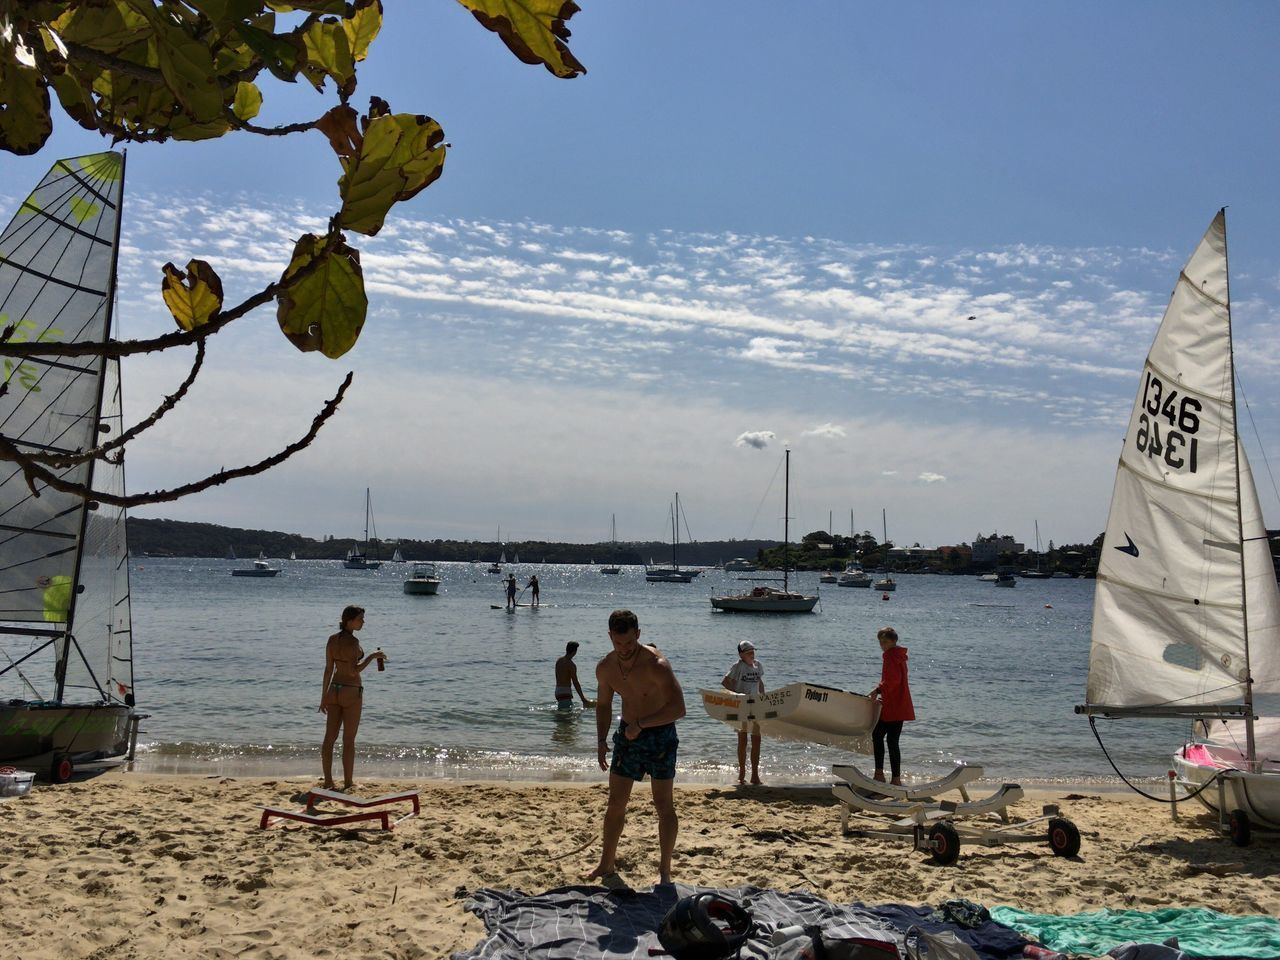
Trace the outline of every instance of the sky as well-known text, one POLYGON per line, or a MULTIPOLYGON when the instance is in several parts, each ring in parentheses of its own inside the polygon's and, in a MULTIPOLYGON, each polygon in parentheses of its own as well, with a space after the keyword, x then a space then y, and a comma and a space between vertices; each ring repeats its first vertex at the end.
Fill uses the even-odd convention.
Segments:
MULTIPOLYGON (((581 0, 570 45, 589 73, 568 82, 520 61, 451 0, 385 0, 385 27, 361 70, 356 105, 373 95, 441 122, 450 147, 442 179, 396 210, 376 238, 349 237, 361 253, 371 308, 357 347, 336 361, 297 352, 280 334, 270 307, 214 336, 205 369, 187 401, 131 449, 126 468, 130 492, 168 488, 218 469, 257 461, 300 436, 349 369, 356 377, 341 410, 309 448, 272 472, 134 514, 344 538, 362 535, 366 486, 382 538, 607 541, 614 516, 619 540, 664 540, 677 490, 693 539, 782 537, 782 449, 791 447, 790 532, 869 530, 901 544, 946 545, 998 531, 1032 544, 1090 542, 1103 530, 1119 448, 1142 362, 1181 267, 1220 206, 1227 206, 1238 375, 1249 407, 1241 419, 1270 526, 1280 526, 1280 503, 1269 467, 1280 433, 1280 191, 1276 187, 1279 7, 1259 3, 869 4, 819 0, 787 8, 755 1, 581 0)), ((278 277, 300 232, 321 231, 337 204, 338 163, 319 134, 129 148, 117 336, 144 338, 173 328, 159 295, 161 264, 206 258, 222 276, 231 304, 278 277)), ((55 111, 55 135, 36 157, 0 157, 0 199, 10 211, 54 160, 108 146, 55 111)), ((143 418, 185 377, 190 354, 125 361, 126 414, 143 418)), ((266 120, 285 122, 317 116, 331 101, 265 78, 266 120)))

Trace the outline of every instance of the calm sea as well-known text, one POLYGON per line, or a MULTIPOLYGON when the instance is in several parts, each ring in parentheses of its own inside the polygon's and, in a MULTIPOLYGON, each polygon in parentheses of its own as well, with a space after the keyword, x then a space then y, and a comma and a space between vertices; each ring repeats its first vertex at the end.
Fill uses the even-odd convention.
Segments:
MULTIPOLYGON (((971 577, 901 576, 895 594, 823 585, 817 614, 774 616, 713 613, 707 599, 714 592, 743 587, 738 574, 709 570, 691 584, 647 584, 638 566, 611 577, 579 565, 508 565, 523 585, 534 572, 542 584, 542 608, 504 611, 501 579, 479 564, 438 564, 444 583, 437 596, 405 596, 401 587, 411 565, 386 563, 378 571, 352 571, 333 561, 278 561, 284 571, 271 580, 229 576, 245 561, 134 558, 131 562, 137 694, 140 708, 152 714, 142 725, 140 769, 152 771, 290 775, 316 773, 324 717, 317 711, 326 642, 347 603, 368 609, 361 639, 367 652, 380 646, 390 657, 385 673, 368 668, 356 775, 571 780, 604 779, 595 762, 593 712, 558 715, 553 703, 553 665, 568 641, 579 641, 579 672, 589 696, 594 692, 594 663, 610 649, 605 625, 610 611, 623 606, 638 613, 643 637, 667 654, 685 690, 690 714, 680 724, 680 779, 723 783, 737 777, 734 732, 705 716, 697 690, 718 685, 743 638, 753 641, 771 687, 801 679, 866 693, 879 679, 878 627, 893 625, 910 651, 910 678, 918 718, 902 734, 907 773, 935 776, 960 760, 983 764, 989 778, 1024 782, 1107 781, 1114 777, 1085 720, 1071 712, 1084 693, 1094 583, 1086 580, 1024 580, 1005 590, 971 577)), ((1099 722, 1123 770, 1159 777, 1183 731, 1175 726, 1099 722)), ((834 762, 870 765, 869 759, 826 747, 765 739, 761 772, 768 782, 821 782, 834 762)), ((801 574, 802 588, 817 589, 816 574, 801 574)))

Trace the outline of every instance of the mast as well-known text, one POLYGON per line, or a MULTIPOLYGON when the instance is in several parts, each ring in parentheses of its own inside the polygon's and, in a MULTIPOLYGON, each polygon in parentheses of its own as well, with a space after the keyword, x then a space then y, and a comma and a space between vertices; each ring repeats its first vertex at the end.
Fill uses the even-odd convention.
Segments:
MULTIPOLYGON (((66 673, 71 647, 74 642, 73 630, 77 592, 75 586, 79 583, 89 511, 89 500, 82 502, 70 601, 67 612, 65 639, 55 667, 56 690, 55 701, 61 703, 65 690, 66 673)), ((109 341, 113 322, 124 193, 123 187, 127 152, 121 150, 120 173, 120 188, 118 197, 105 310, 106 314, 102 340, 103 346, 109 341)), ((101 416, 108 358, 103 354, 99 370, 95 414, 95 428, 101 416)), ((95 459, 89 458, 84 488, 91 491, 93 483, 95 459)), ((89 445, 97 447, 99 439, 96 431, 89 445)))
POLYGON ((788 592, 789 544, 789 459, 790 451, 786 448, 785 453, 784 486, 784 537, 783 574, 784 592, 788 592))
POLYGON ((1244 698, 1244 712, 1246 747, 1246 762, 1251 772, 1258 772, 1258 762, 1256 752, 1252 687, 1253 683, 1250 661, 1247 579, 1246 575, 1240 469, 1239 436, 1234 366, 1234 342, 1232 326, 1228 245, 1224 207, 1220 211, 1223 221, 1223 251, 1226 286, 1227 337, 1230 378, 1233 439, 1236 448, 1234 460, 1235 470, 1235 496, 1237 515, 1237 540, 1240 545, 1240 569, 1245 669, 1244 698))

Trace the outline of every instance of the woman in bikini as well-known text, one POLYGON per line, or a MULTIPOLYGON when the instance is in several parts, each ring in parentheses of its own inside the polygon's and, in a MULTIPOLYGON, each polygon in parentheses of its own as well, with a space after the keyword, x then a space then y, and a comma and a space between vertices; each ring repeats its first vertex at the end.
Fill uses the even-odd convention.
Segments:
POLYGON ((332 773, 334 747, 341 729, 343 740, 342 761, 344 778, 343 791, 353 790, 354 747, 362 708, 362 687, 361 673, 370 662, 387 660, 381 649, 365 657, 355 633, 364 626, 364 608, 349 605, 342 612, 340 630, 328 639, 320 711, 326 715, 326 731, 322 746, 322 764, 325 789, 335 789, 332 773))

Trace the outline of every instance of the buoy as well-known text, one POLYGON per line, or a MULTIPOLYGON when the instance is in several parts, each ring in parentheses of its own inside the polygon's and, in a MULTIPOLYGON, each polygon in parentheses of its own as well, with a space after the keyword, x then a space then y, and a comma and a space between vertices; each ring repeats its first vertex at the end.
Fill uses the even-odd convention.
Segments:
POLYGON ((1044 605, 1045 609, 1052 609, 1052 604, 1046 604, 1044 605))
POLYGON ((886 601, 890 599, 889 595, 887 592, 883 593, 882 594, 881 600, 886 601))

